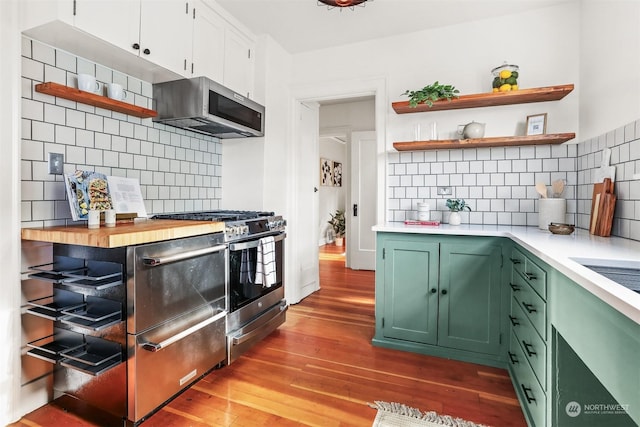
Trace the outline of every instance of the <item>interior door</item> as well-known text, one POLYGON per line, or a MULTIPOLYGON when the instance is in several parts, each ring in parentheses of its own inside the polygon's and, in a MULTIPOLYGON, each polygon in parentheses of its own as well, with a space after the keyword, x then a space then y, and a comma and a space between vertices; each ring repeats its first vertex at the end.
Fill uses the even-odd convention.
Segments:
POLYGON ((319 272, 317 235, 318 237, 318 222, 319 150, 319 104, 312 104, 298 103, 298 139, 295 146, 295 214, 296 221, 289 224, 290 234, 294 243, 291 259, 295 273, 293 280, 287 280, 285 287, 287 298, 291 303, 297 303, 305 297, 319 289, 319 272))
POLYGON ((373 130, 365 132, 352 132, 351 137, 351 148, 350 152, 351 168, 350 191, 351 206, 348 210, 349 226, 347 230, 347 266, 352 269, 375 270, 375 233, 372 229, 376 222, 377 192, 377 145, 376 134, 373 130))

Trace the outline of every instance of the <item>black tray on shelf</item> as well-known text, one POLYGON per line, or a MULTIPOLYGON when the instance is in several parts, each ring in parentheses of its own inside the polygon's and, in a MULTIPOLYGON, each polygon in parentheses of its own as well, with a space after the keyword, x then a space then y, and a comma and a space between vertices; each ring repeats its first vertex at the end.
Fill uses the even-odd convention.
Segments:
POLYGON ((86 328, 91 329, 95 331, 99 331, 121 322, 121 314, 119 310, 118 312, 109 317, 103 318, 99 321, 91 320, 84 318, 80 317, 76 317, 72 315, 68 315, 59 320, 64 324, 86 328))

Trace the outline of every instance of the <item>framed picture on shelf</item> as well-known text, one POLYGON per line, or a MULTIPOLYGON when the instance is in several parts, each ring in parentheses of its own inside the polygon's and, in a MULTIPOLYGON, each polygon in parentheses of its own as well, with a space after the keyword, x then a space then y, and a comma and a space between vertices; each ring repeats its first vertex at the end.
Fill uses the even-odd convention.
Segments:
POLYGON ((332 186, 334 178, 333 177, 333 161, 328 159, 320 158, 320 181, 321 185, 326 186, 332 186))
POLYGON ((342 185, 342 163, 338 162, 333 162, 333 185, 339 187, 343 186, 342 185))
POLYGON ((543 113, 545 114, 541 114, 531 115, 527 116, 526 134, 527 136, 534 135, 541 135, 546 134, 547 113, 543 113))

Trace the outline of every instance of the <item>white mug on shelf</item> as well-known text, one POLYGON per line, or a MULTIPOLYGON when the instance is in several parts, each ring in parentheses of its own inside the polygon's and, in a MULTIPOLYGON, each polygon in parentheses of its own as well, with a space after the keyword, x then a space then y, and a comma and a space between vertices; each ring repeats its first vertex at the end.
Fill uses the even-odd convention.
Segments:
POLYGON ((128 94, 128 92, 127 91, 123 89, 122 85, 115 83, 111 83, 107 84, 107 95, 109 98, 121 101, 127 98, 128 94))
POLYGON ((80 90, 92 93, 97 93, 100 89, 100 84, 93 75, 85 74, 82 73, 77 75, 78 89, 80 90))

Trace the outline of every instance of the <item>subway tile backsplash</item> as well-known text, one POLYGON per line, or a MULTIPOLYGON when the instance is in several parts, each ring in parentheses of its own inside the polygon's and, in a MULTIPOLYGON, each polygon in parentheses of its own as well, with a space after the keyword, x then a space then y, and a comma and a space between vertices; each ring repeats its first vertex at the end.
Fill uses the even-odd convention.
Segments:
POLYGON ((534 187, 536 182, 544 182, 549 188, 552 181, 563 178, 566 184, 563 197, 567 199, 567 221, 587 230, 589 223, 594 179, 596 171, 601 165, 604 148, 611 148, 611 165, 616 166, 615 192, 617 196, 612 235, 640 241, 640 179, 633 177, 640 173, 640 119, 603 135, 575 144, 489 148, 481 148, 387 153, 388 178, 387 183, 387 221, 398 222, 416 218, 418 201, 430 203, 432 220, 448 221, 447 198, 463 198, 472 207, 473 211, 463 213, 463 221, 472 224, 490 224, 538 226, 538 197, 534 187), (438 195, 438 186, 452 187, 452 194, 445 196, 438 195))
POLYGON ((387 157, 389 175, 388 180, 389 208, 387 214, 387 221, 402 221, 416 218, 417 202, 429 202, 432 220, 448 221, 448 211, 445 204, 447 198, 462 198, 471 206, 472 212, 462 212, 464 222, 475 224, 526 225, 538 226, 537 207, 538 196, 534 187, 536 182, 544 182, 550 187, 551 182, 561 178, 566 184, 563 197, 567 199, 567 222, 574 223, 576 214, 575 192, 577 181, 577 145, 538 146, 475 148, 389 153, 387 157), (444 196, 438 194, 438 187, 451 187, 453 194, 444 196))
POLYGON ((92 170, 110 175, 138 178, 148 214, 219 208, 221 196, 221 143, 218 139, 154 123, 149 119, 143 119, 35 92, 35 84, 49 81, 75 87, 77 73, 93 74, 101 84, 112 82, 121 83, 129 93, 125 102, 152 109, 152 84, 25 37, 22 42, 22 223, 24 227, 64 224, 72 221, 62 176, 48 174, 48 152, 64 154, 65 165, 64 172, 71 173, 77 169, 92 170))

